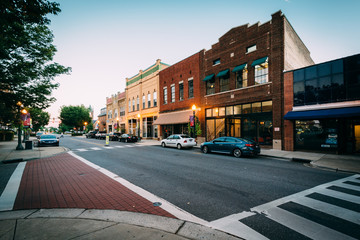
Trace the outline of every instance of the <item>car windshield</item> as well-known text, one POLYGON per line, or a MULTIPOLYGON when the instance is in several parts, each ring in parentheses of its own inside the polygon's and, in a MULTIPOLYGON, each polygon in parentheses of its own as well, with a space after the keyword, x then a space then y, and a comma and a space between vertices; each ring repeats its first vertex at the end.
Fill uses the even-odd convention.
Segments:
POLYGON ((41 139, 56 139, 56 136, 54 135, 43 135, 42 134, 41 139))
POLYGON ((35 134, 39 136, 43 134, 42 132, 38 132, 39 133, 35 134))

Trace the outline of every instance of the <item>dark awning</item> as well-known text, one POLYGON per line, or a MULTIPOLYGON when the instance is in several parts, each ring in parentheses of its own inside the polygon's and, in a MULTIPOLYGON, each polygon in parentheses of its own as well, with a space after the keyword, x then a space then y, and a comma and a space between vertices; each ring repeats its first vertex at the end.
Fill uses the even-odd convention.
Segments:
POLYGON ((259 65, 265 63, 268 59, 268 57, 264 57, 259 59, 258 59, 254 61, 253 62, 251 65, 253 67, 257 65, 259 65))
POLYGON ((235 73, 236 72, 242 71, 243 69, 247 67, 247 64, 246 63, 241 65, 235 67, 235 68, 231 71, 235 73))
POLYGON ((226 76, 229 72, 229 69, 225 69, 227 70, 220 71, 217 75, 216 77, 222 77, 226 76))
POLYGON ((284 117, 284 119, 289 120, 299 120, 320 119, 338 118, 342 118, 355 117, 360 116, 360 107, 345 107, 347 108, 326 109, 319 110, 301 111, 291 111, 287 113, 284 117))
POLYGON ((214 79, 215 74, 210 74, 212 75, 207 75, 203 80, 203 81, 207 81, 212 79, 213 77, 214 79))

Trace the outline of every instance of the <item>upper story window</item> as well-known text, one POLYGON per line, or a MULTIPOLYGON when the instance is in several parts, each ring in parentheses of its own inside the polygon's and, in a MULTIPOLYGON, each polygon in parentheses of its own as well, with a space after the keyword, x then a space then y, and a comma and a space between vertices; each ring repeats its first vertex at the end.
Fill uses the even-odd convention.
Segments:
POLYGON ((128 112, 131 112, 131 99, 129 99, 128 104, 128 112))
POLYGON ((111 119, 112 117, 112 110, 109 110, 108 113, 108 119, 111 119))
POLYGON ((268 75, 268 57, 263 57, 265 58, 258 59, 253 62, 251 66, 255 68, 255 84, 261 84, 269 82, 268 75))
POLYGON ((153 106, 156 107, 157 105, 157 93, 155 90, 153 93, 153 106))
POLYGON ((240 88, 247 87, 248 85, 248 76, 247 65, 246 63, 235 67, 232 72, 234 72, 236 76, 236 88, 240 88))
POLYGON ((143 93, 142 100, 142 108, 145 109, 145 103, 146 105, 145 96, 143 93))
POLYGON ((206 82, 206 95, 214 94, 215 92, 215 75, 214 74, 208 75, 202 80, 206 82))
POLYGON ((180 101, 184 100, 184 84, 182 80, 180 83, 179 81, 179 99, 180 101))
POLYGON ((163 96, 164 104, 167 104, 168 103, 167 98, 168 100, 167 93, 167 87, 164 87, 163 90, 163 96))
POLYGON ((216 65, 220 64, 221 63, 220 58, 213 60, 213 66, 216 65))
POLYGON ((114 118, 117 118, 118 116, 118 109, 115 109, 114 112, 114 118))
POLYGON ((171 102, 175 102, 175 86, 174 83, 171 87, 171 102))
POLYGON ((125 116, 125 106, 121 106, 123 107, 120 107, 120 116, 125 116))
POLYGON ((132 111, 135 111, 135 99, 133 97, 132 104, 132 111))
POLYGON ((256 45, 253 45, 246 48, 246 53, 250 53, 256 51, 257 49, 256 45))
POLYGON ((229 73, 229 69, 225 69, 227 70, 220 71, 217 75, 218 79, 219 77, 220 88, 220 92, 227 91, 230 89, 229 73))
POLYGON ((194 91, 193 86, 193 79, 189 80, 188 81, 188 98, 193 98, 194 96, 194 94, 193 89, 194 91))
POLYGON ((151 106, 151 95, 149 91, 148 93, 148 108, 152 107, 151 106))
POLYGON ((136 108, 138 112, 139 110, 139 96, 137 96, 136 102, 136 106, 138 106, 136 108))

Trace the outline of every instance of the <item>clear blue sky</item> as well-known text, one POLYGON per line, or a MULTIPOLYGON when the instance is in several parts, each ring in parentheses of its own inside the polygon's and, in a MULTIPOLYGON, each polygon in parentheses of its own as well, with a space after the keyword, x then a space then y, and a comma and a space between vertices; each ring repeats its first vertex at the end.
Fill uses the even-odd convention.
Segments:
POLYGON ((183 0, 179 1, 137 0, 132 1, 114 0, 58 0, 62 11, 59 15, 50 17, 52 22, 50 27, 54 34, 54 42, 58 51, 54 60, 65 66, 73 67, 71 75, 63 75, 55 79, 61 86, 52 94, 58 99, 47 111, 51 112, 51 117, 58 117, 61 105, 78 105, 93 106, 95 115, 99 114, 100 108, 105 107, 106 98, 119 91, 125 91, 125 78, 130 77, 138 73, 140 69, 144 69, 155 63, 156 59, 171 65, 193 54, 202 49, 210 49, 212 44, 216 43, 221 36, 234 27, 246 24, 265 23, 271 19, 271 14, 281 10, 310 51, 313 59, 318 63, 360 53, 360 15, 360 0, 259 0, 255 1, 243 0, 183 0))

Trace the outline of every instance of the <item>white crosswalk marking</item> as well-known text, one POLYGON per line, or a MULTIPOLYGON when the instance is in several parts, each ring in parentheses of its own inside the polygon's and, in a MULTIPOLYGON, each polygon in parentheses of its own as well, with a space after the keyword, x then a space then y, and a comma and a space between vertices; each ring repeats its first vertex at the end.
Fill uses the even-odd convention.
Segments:
POLYGON ((81 152, 88 151, 88 149, 77 149, 77 151, 81 152))
POLYGON ((102 148, 94 147, 89 149, 97 151, 95 150, 102 150, 100 149, 102 148))
POLYGON ((105 147, 103 148, 105 149, 114 149, 114 147, 107 146, 105 147))
POLYGON ((319 211, 332 215, 357 224, 360 224, 360 214, 356 212, 346 209, 337 206, 313 199, 306 197, 292 200, 292 202, 294 202, 313 209, 319 211))
POLYGON ((312 239, 354 239, 353 236, 349 236, 343 233, 317 223, 315 219, 307 219, 294 213, 279 207, 280 206, 287 203, 298 204, 303 207, 304 211, 316 210, 319 214, 323 213, 355 224, 360 225, 360 213, 349 209, 343 208, 341 204, 339 206, 311 198, 310 194, 317 193, 321 194, 325 199, 330 198, 336 201, 346 201, 360 205, 360 198, 358 194, 354 195, 347 193, 336 191, 336 187, 344 188, 350 191, 356 191, 360 193, 360 187, 352 184, 344 183, 349 181, 359 183, 360 174, 352 176, 317 186, 313 188, 267 203, 258 206, 250 209, 250 211, 231 215, 211 222, 211 226, 217 229, 222 230, 240 237, 247 239, 266 239, 268 229, 265 228, 261 234, 247 226, 245 219, 261 215, 291 230, 299 233, 312 239))
POLYGON ((269 218, 277 222, 306 236, 312 239, 326 240, 351 239, 355 239, 348 236, 328 228, 321 225, 298 216, 285 210, 276 207, 268 210, 269 218))

